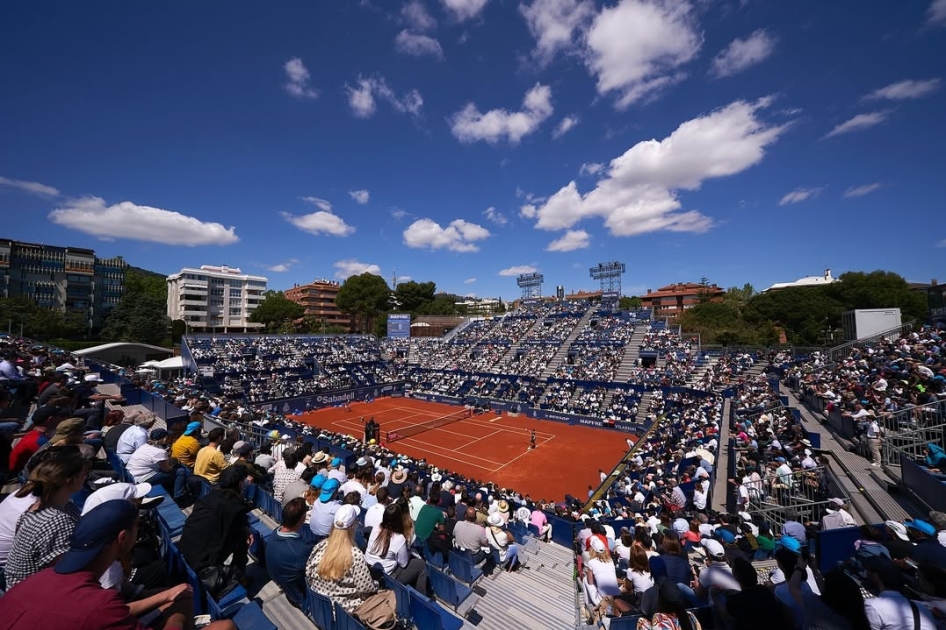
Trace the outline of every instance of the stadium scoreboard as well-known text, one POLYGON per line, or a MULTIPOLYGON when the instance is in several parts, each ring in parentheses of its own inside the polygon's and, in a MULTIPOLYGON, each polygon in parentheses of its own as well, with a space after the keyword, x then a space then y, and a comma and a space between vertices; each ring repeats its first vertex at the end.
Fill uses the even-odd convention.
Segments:
POLYGON ((387 324, 387 338, 410 338, 411 314, 406 314, 392 313, 388 315, 387 324))

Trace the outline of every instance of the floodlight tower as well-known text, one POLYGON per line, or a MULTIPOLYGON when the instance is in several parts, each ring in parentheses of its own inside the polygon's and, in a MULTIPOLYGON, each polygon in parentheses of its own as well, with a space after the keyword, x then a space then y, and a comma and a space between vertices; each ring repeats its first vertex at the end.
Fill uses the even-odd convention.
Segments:
POLYGON ((621 293, 621 278, 627 268, 624 263, 616 261, 600 263, 595 267, 590 268, 590 276, 592 279, 599 280, 602 297, 602 304, 609 304, 616 306, 619 300, 621 293))
POLYGON ((539 273, 532 273, 518 275, 517 284, 522 289, 522 299, 541 298, 541 287, 545 277, 539 273))

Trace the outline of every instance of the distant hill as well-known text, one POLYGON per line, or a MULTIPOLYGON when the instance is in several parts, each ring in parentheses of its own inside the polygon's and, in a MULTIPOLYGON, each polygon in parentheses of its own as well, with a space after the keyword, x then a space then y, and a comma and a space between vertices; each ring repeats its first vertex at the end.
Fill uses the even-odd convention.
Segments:
POLYGON ((132 272, 148 278, 159 278, 166 281, 166 274, 164 274, 129 265, 126 270, 126 272, 132 272))

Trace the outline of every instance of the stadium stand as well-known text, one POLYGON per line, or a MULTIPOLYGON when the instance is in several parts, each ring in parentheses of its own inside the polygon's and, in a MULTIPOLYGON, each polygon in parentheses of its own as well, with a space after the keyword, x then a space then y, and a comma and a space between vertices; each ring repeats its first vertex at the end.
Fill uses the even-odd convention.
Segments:
MULTIPOLYGON (((280 567, 267 564, 266 548, 287 531, 284 510, 288 491, 313 506, 298 536, 315 536, 323 504, 361 500, 353 541, 366 548, 377 513, 376 474, 398 492, 410 517, 408 533, 435 524, 429 538, 407 535, 408 556, 418 558, 428 579, 411 587, 382 572, 373 578, 395 595, 397 617, 420 628, 627 628, 686 615, 694 628, 757 628, 760 609, 776 627, 941 628, 946 617, 946 548, 944 410, 946 381, 941 330, 927 327, 804 357, 785 350, 745 349, 709 354, 692 339, 638 317, 601 313, 587 305, 531 307, 493 320, 473 320, 446 340, 382 342, 366 337, 250 337, 186 339, 193 375, 162 382, 112 366, 81 362, 64 352, 10 336, 0 341, 5 458, 11 493, 27 478, 23 471, 79 443, 92 455, 91 478, 141 480, 146 473, 118 457, 109 434, 145 431, 148 443, 116 439, 152 456, 159 475, 163 440, 210 439, 184 487, 155 482, 149 494, 162 502, 142 512, 158 555, 126 576, 139 585, 159 567, 162 587, 185 582, 193 587, 193 609, 240 628, 360 628, 336 591, 314 592, 309 577, 300 602, 288 599, 280 567), (577 416, 637 420, 641 436, 589 496, 534 500, 486 481, 469 479, 348 436, 297 425, 268 403, 310 393, 381 385, 404 380, 417 392, 566 411, 577 416), (236 522, 253 536, 244 570, 239 545, 232 551, 239 579, 225 585, 209 584, 194 569, 185 533, 225 498, 240 507, 236 522), (217 457, 231 470, 248 467, 240 498, 222 497, 232 480, 207 481, 217 457), (483 560, 449 542, 482 531, 495 536, 483 560), (74 413, 83 420, 74 429, 55 431, 62 418, 74 413), (341 490, 323 480, 346 479, 341 490)), ((10 493, 0 504, 0 560, 5 568, 18 514, 29 502, 10 493)), ((71 495, 76 508, 109 485, 99 481, 71 495)), ((19 584, 0 598, 0 615, 21 605, 19 584)))

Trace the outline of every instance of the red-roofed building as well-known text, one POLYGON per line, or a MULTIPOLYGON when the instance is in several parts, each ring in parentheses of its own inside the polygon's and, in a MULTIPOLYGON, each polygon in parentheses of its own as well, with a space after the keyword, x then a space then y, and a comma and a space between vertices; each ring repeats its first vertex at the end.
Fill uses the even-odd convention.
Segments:
POLYGON ((709 301, 721 301, 726 291, 714 284, 705 285, 698 283, 677 283, 664 286, 656 290, 648 289, 646 295, 641 296, 642 307, 646 309, 652 309, 652 319, 676 320, 685 310, 694 306, 702 301, 704 295, 708 296, 709 301))

